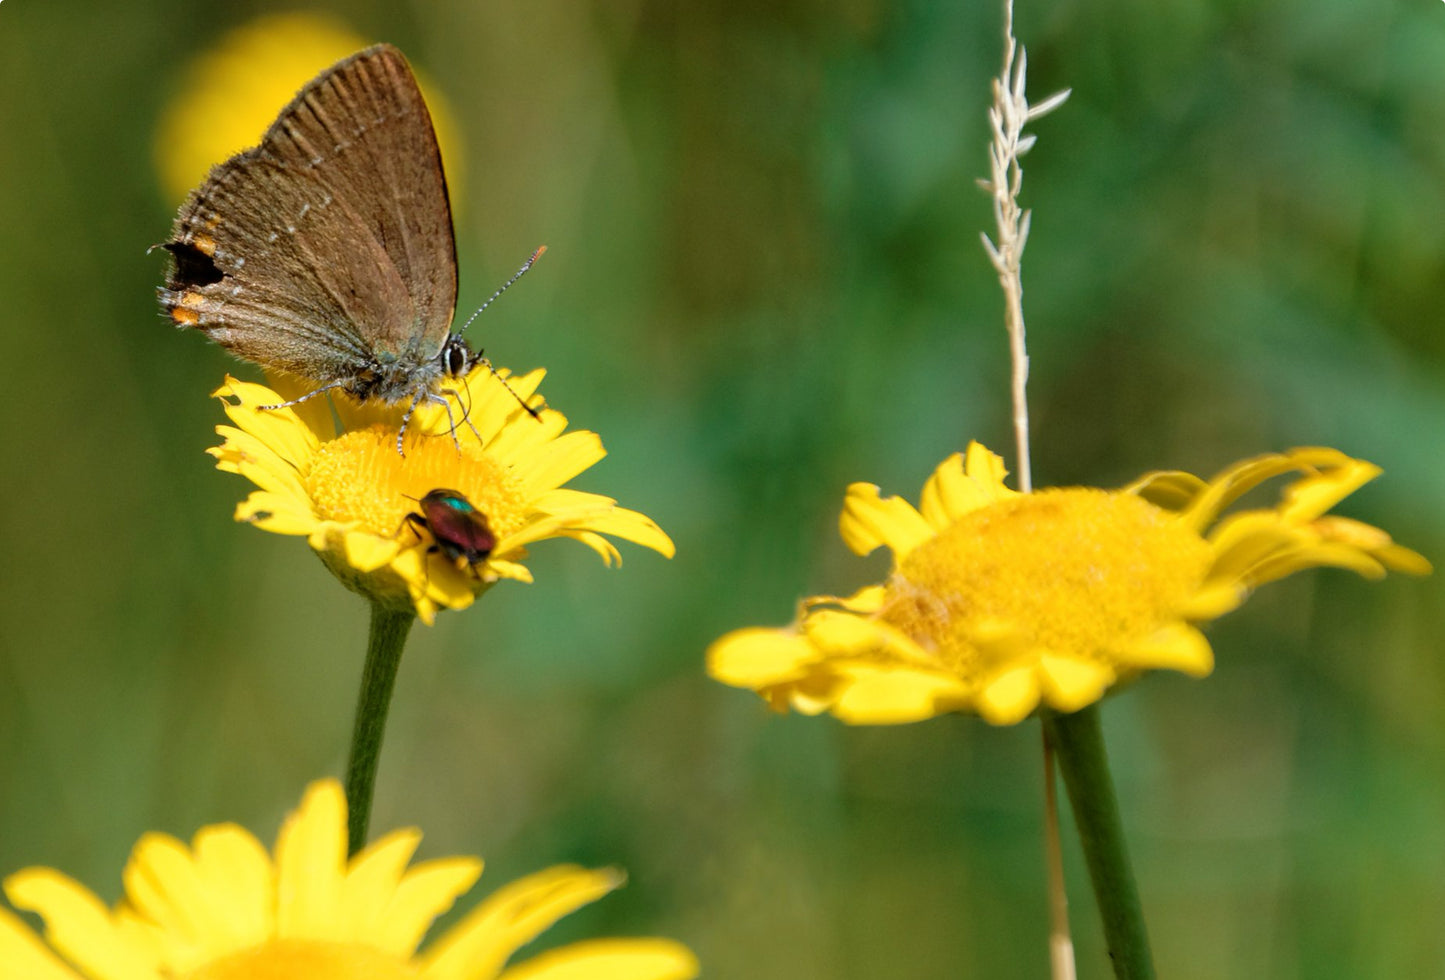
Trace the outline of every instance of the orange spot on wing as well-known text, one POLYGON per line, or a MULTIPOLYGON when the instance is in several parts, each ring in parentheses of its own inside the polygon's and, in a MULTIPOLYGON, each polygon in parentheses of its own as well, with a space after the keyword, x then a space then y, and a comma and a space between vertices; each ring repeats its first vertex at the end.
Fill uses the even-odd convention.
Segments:
POLYGON ((179 295, 174 301, 169 310, 170 315, 177 324, 184 326, 194 326, 198 324, 200 319, 200 312, 205 303, 205 297, 196 290, 187 290, 179 295))

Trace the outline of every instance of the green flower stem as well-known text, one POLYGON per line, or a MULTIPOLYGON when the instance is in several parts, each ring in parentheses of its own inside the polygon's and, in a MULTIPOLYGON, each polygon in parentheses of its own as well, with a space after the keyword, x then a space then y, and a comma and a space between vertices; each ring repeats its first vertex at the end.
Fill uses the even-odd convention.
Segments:
POLYGON ((1127 851, 1101 729, 1097 703, 1072 714, 1044 713, 1042 722, 1055 751, 1073 809, 1095 895, 1115 976, 1121 980, 1151 980, 1155 974, 1142 910, 1127 851))
POLYGON ((368 650, 358 699, 346 778, 346 796, 348 803, 348 852, 353 855, 366 844, 377 768, 387 715, 406 638, 415 619, 412 609, 399 609, 373 602, 368 650))

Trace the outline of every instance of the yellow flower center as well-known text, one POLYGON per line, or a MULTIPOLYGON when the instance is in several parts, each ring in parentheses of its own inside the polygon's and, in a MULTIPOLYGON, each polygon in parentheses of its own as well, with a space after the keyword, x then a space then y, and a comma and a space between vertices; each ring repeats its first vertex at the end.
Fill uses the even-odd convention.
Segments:
POLYGON ((965 677, 979 667, 983 650, 1002 643, 1098 659, 1128 640, 1145 637, 1172 620, 1201 584, 1213 558, 1209 544, 1174 516, 1134 495, 1087 488, 1063 488, 1019 496, 975 510, 909 553, 888 583, 881 619, 908 635, 965 677))
POLYGON ((339 943, 314 940, 282 939, 221 958, 183 975, 183 980, 414 980, 418 973, 413 967, 380 950, 354 943, 339 943))
POLYGON ((396 452, 396 429, 379 424, 345 433, 319 447, 304 481, 319 519, 358 523, 365 529, 382 536, 395 535, 407 514, 416 512, 416 501, 434 489, 445 488, 461 492, 486 518, 491 529, 499 538, 521 527, 526 517, 524 492, 509 470, 467 438, 462 438, 460 453, 450 437, 408 438, 404 458, 396 452))

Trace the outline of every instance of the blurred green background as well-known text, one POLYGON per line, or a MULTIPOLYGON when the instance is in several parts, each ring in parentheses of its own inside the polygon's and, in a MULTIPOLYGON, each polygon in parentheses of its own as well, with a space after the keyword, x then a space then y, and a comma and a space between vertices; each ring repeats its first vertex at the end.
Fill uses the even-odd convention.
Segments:
MULTIPOLYGON (((548 258, 470 331, 499 364, 548 367, 547 400, 605 440, 611 455, 577 482, 657 518, 679 545, 673 562, 628 545, 619 571, 565 541, 535 549, 535 586, 502 583, 470 611, 415 629, 397 687, 372 828, 421 825, 424 855, 481 853, 489 863, 478 892, 560 860, 626 866, 632 883, 543 938, 662 933, 690 943, 714 978, 1041 977, 1046 970, 1037 724, 997 730, 965 717, 885 730, 769 714, 755 697, 705 679, 703 649, 728 628, 786 622, 798 596, 855 589, 887 566, 848 554, 835 530, 844 485, 862 479, 913 499, 934 464, 975 437, 1011 457, 1002 299, 984 255, 987 81, 1001 60, 995 3, 664 0, 301 3, 11 0, 0 6, 0 374, 9 407, 0 431, 0 874, 34 863, 60 867, 114 900, 125 855, 139 834, 236 819, 268 840, 309 779, 341 771, 365 637, 366 605, 336 584, 303 543, 233 524, 230 510, 250 488, 202 455, 222 414, 208 395, 225 373, 260 374, 160 318, 153 295, 166 263, 145 249, 166 236, 179 198, 161 188, 152 160, 155 125, 194 57, 261 13, 332 10, 365 38, 397 43, 450 101, 462 141, 461 310, 473 308, 541 242, 548 258)), ((1354 0, 1228 1, 1022 3, 1017 16, 1035 98, 1072 86, 1066 107, 1038 123, 1023 196, 1036 213, 1025 265, 1036 483, 1117 485, 1152 467, 1212 473, 1240 457, 1298 444, 1327 444, 1380 463, 1386 474, 1342 506, 1438 561, 1445 553, 1445 5, 1354 0)), ((1219 667, 1206 682, 1159 675, 1106 705, 1104 722, 1163 977, 1438 977, 1445 949, 1445 667, 1439 654, 1445 577, 1367 584, 1344 572, 1314 572, 1270 588, 1211 630, 1219 667)), ((1065 841, 1082 977, 1108 974, 1076 843, 1065 841)))

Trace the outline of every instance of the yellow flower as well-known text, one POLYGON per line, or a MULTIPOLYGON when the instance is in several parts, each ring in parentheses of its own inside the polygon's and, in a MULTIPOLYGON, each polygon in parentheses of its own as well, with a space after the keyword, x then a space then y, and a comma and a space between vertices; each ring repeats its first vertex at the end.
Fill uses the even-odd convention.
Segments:
POLYGON ((843 540, 860 555, 886 544, 894 554, 890 579, 846 597, 819 596, 803 600, 794 626, 737 630, 714 643, 708 653, 708 671, 718 681, 755 690, 777 708, 813 714, 828 711, 850 724, 903 724, 951 711, 975 712, 993 724, 1015 724, 1043 705, 1064 712, 1076 711, 1148 669, 1171 669, 1203 677, 1213 669, 1213 651, 1196 625, 1239 606, 1255 586, 1312 566, 1338 566, 1378 579, 1388 568, 1419 575, 1430 571, 1429 563, 1379 529, 1325 512, 1381 471, 1326 447, 1298 449, 1236 463, 1208 482, 1181 472, 1151 473, 1123 489, 1053 488, 1026 495, 1005 487, 1001 458, 976 443, 942 463, 924 487, 920 510, 899 497, 881 498, 876 485, 850 485, 840 523, 843 540), (1264 481, 1292 471, 1300 474, 1273 508, 1237 512, 1220 520, 1221 510, 1264 481))
MULTIPOLYGON (((178 93, 163 113, 156 132, 155 157, 164 190, 179 200, 204 179, 211 166, 256 144, 278 113, 309 80, 331 65, 371 43, 334 18, 308 11, 262 16, 230 32, 217 46, 198 57, 187 69, 178 93)), ((421 83, 448 169, 449 192, 454 203, 459 201, 463 170, 451 114, 445 101, 422 78, 421 83)))
POLYGON ((603 534, 631 541, 671 557, 675 548, 666 534, 647 516, 617 506, 613 499, 561 486, 606 455, 598 435, 587 431, 566 432, 567 420, 535 394, 544 372, 540 369, 515 378, 481 364, 451 390, 447 407, 434 403, 419 404, 407 427, 405 457, 397 452, 397 435, 406 406, 360 405, 338 396, 330 406, 320 397, 290 408, 260 410, 286 401, 288 394, 231 378, 217 391, 234 426, 218 426, 225 443, 210 450, 220 469, 247 477, 259 487, 237 509, 235 518, 272 532, 304 536, 346 587, 393 608, 411 607, 430 624, 439 608, 462 609, 499 578, 532 581, 523 561, 531 544, 552 537, 570 537, 594 549, 610 565, 621 561, 619 552, 603 534), (474 564, 447 555, 434 536, 406 518, 427 494, 439 488, 458 492, 477 509, 497 541, 488 555, 474 564), (524 399, 539 413, 535 418, 521 406, 524 399))
POLYGON ((210 825, 196 834, 190 848, 166 834, 149 833, 138 842, 123 875, 126 897, 111 911, 90 891, 56 870, 30 867, 5 879, 4 889, 13 906, 37 913, 46 922, 44 941, 12 913, 0 906, 0 960, 6 980, 484 980, 499 977, 510 980, 679 980, 697 975, 698 963, 688 948, 665 938, 582 941, 547 952, 506 970, 509 957, 565 915, 615 889, 624 881, 621 872, 562 865, 525 877, 495 892, 422 952, 417 949, 432 922, 479 878, 483 862, 470 856, 436 859, 406 868, 422 836, 416 829, 395 830, 347 861, 345 800, 338 782, 325 780, 314 783, 278 835, 274 862, 256 838, 235 824, 210 825))

